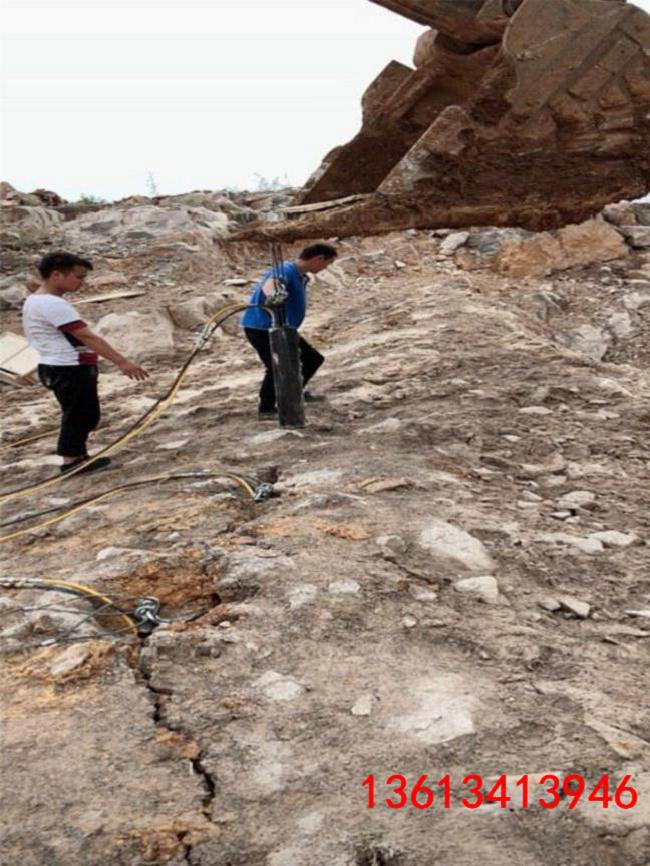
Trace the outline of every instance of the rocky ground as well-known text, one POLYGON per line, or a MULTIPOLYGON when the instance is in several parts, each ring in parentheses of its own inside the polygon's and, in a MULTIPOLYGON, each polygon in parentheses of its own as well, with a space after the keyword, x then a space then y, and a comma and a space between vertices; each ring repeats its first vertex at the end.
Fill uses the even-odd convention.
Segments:
MULTIPOLYGON (((229 481, 180 480, 124 493, 0 546, 0 574, 74 579, 117 595, 156 595, 169 615, 204 613, 191 624, 164 626, 143 642, 97 640, 16 652, 38 630, 40 613, 15 613, 16 592, 2 597, 3 862, 10 866, 141 866, 411 866, 433 863, 587 866, 646 866, 650 861, 650 717, 647 695, 650 613, 648 482, 650 247, 644 212, 624 206, 609 213, 622 227, 590 223, 572 249, 570 236, 415 231, 340 241, 340 260, 311 285, 312 304, 305 333, 328 357, 314 384, 328 399, 308 406, 308 426, 286 432, 255 418, 259 363, 237 331, 227 327, 199 357, 172 408, 150 429, 116 453, 112 470, 4 503, 1 521, 77 501, 122 483, 166 473, 226 468, 275 482, 276 498, 255 504, 229 481), (591 789, 607 773, 614 787, 629 773, 640 802, 630 811, 582 801, 577 809, 520 808, 515 781, 548 773, 583 775, 591 789), (424 773, 432 786, 451 774, 451 807, 389 809, 386 779, 403 773, 411 789, 424 773), (463 808, 461 782, 469 774, 510 777, 508 807, 463 808), (375 775, 377 806, 369 811, 364 781, 375 775)), ((201 318, 228 298, 244 298, 270 255, 263 245, 231 243, 192 224, 188 238, 160 204, 135 205, 162 209, 151 235, 128 239, 120 228, 133 216, 81 236, 97 267, 84 296, 137 287, 144 296, 88 305, 83 314, 150 367, 152 378, 141 386, 107 369, 100 380, 105 417, 95 445, 111 442, 163 392, 193 345, 201 318)), ((13 440, 56 426, 58 408, 42 389, 2 386, 2 490, 44 479, 54 472, 53 438, 8 451, 13 440)), ((28 233, 17 219, 5 240, 3 329, 20 330, 13 288, 25 281, 46 240, 61 242, 59 231, 81 231, 76 219, 28 233)), ((100 209, 95 226, 112 218, 100 209)))

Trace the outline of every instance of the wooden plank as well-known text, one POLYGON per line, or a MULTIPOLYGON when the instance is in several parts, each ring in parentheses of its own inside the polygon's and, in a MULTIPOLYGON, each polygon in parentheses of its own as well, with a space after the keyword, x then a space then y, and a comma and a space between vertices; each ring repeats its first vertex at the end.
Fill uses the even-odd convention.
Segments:
POLYGON ((37 381, 35 375, 38 365, 38 353, 32 348, 24 337, 10 332, 2 332, 0 336, 0 377, 3 381, 13 384, 24 384, 37 381))
POLYGON ((37 377, 35 373, 33 374, 22 376, 18 376, 15 374, 0 367, 0 382, 16 386, 25 386, 37 384, 37 377))
POLYGON ((281 208, 284 213, 289 215, 306 213, 320 211, 349 204, 369 198, 369 194, 355 194, 346 197, 303 205, 294 205, 281 208))
POLYGON ((0 367, 0 382, 6 383, 14 386, 23 384, 19 378, 0 367))
POLYGON ((23 336, 9 332, 2 332, 0 335, 0 366, 7 367, 6 362, 15 355, 22 351, 29 344, 23 336))
POLYGON ((21 377, 30 375, 35 372, 38 366, 38 353, 28 345, 27 347, 7 361, 3 362, 2 366, 12 372, 21 377))
POLYGON ((74 301, 76 305, 95 303, 99 303, 112 300, 127 298, 140 297, 147 293, 143 291, 124 291, 120 292, 116 292, 78 300, 74 301))

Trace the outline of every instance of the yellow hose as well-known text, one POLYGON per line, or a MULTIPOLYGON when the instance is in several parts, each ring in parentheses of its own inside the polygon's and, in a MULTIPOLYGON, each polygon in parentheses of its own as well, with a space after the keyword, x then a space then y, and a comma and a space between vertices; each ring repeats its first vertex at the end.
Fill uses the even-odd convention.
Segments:
POLYGON ((39 579, 0 578, 0 587, 19 589, 59 589, 75 594, 88 596, 94 600, 100 600, 106 605, 115 608, 116 614, 120 616, 134 634, 138 635, 137 627, 130 617, 121 612, 120 608, 108 597, 84 585, 60 579, 37 578, 39 579))
POLYGON ((191 477, 198 479, 226 478, 236 482, 254 499, 255 491, 245 478, 234 473, 223 472, 211 474, 199 473, 187 476, 161 475, 117 486, 94 497, 87 499, 68 508, 64 511, 42 522, 26 528, 15 531, 0 537, 0 544, 29 534, 57 523, 89 506, 96 504, 120 492, 149 484, 191 477))

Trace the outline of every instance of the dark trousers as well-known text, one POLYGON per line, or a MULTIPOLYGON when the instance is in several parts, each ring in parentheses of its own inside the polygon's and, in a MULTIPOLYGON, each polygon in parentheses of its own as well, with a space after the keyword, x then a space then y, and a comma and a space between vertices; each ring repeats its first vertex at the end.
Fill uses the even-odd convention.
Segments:
POLYGON ((39 365, 38 372, 41 383, 47 388, 53 391, 62 409, 61 428, 56 453, 61 456, 74 457, 87 457, 86 443, 89 433, 98 425, 100 418, 100 408, 97 387, 98 372, 96 365, 62 366, 39 365))
MULTIPOLYGON (((261 412, 273 411, 276 407, 276 399, 272 368, 270 343, 268 330, 244 328, 248 340, 257 352, 266 369, 260 390, 260 399, 259 408, 261 412)), ((299 340, 303 386, 305 386, 324 362, 324 357, 301 336, 299 340)))

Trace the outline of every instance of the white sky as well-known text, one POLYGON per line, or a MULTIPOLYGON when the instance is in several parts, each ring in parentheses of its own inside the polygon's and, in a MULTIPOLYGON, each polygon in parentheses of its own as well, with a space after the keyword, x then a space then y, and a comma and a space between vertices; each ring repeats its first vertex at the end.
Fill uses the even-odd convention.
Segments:
MULTIPOLYGON (((147 177, 150 171, 160 192, 169 194, 197 189, 255 188, 258 174, 270 179, 287 175, 292 184, 302 184, 330 148, 351 138, 360 126, 360 98, 367 85, 391 58, 410 63, 415 42, 422 28, 366 0, 0 0, 0 64, 2 69, 0 123, 0 177, 22 190, 46 187, 74 200, 84 193, 111 199, 148 191, 147 177)), ((650 11, 650 0, 639 0, 637 4, 650 11)))
POLYGON ((2 36, 2 89, 0 178, 25 191, 44 186, 74 200, 83 192, 109 199, 147 191, 147 176, 150 171, 161 194, 228 187, 255 188, 258 173, 267 178, 288 176, 293 184, 302 184, 330 148, 352 137, 360 126, 360 99, 364 89, 392 57, 410 63, 415 42, 422 28, 366 0, 0 0, 2 36))

